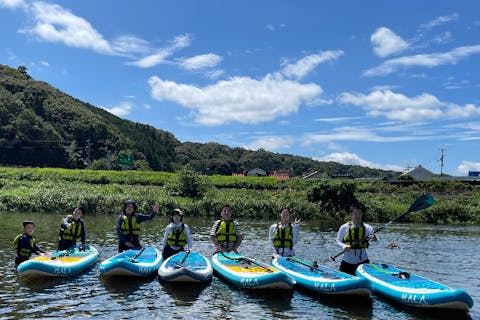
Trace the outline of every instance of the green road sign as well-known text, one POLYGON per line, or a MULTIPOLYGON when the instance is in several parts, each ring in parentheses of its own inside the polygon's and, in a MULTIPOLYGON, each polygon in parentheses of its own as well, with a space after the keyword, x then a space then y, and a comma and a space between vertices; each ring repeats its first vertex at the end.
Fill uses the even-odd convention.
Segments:
POLYGON ((133 164, 133 155, 131 154, 119 154, 117 160, 117 164, 119 165, 132 166, 133 164))

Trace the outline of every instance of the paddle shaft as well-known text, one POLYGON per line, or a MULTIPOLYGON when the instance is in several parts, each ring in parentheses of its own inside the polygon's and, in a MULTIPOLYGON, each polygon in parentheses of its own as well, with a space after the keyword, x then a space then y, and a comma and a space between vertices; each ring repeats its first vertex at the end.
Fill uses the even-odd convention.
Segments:
POLYGON ((313 270, 317 270, 318 271, 323 272, 323 271, 319 269, 319 268, 312 265, 310 265, 299 260, 294 258, 289 257, 285 258, 290 261, 292 261, 299 264, 306 266, 313 270))
MULTIPOLYGON (((387 223, 373 231, 373 234, 378 232, 385 228, 390 224, 395 221, 401 218, 409 213, 417 211, 422 210, 429 207, 433 204, 433 198, 429 193, 424 193, 414 201, 410 207, 405 212, 398 216, 392 219, 387 223)), ((343 250, 336 255, 329 257, 334 261, 339 256, 345 252, 343 250)), ((360 240, 356 240, 354 244, 358 244, 368 239, 369 235, 368 235, 360 240)))
POLYGON ((231 258, 226 255, 222 252, 220 253, 226 258, 232 260, 238 260, 242 261, 241 260, 245 261, 249 263, 252 263, 266 270, 268 271, 266 272, 272 272, 272 270, 270 268, 266 267, 263 265, 251 259, 246 257, 236 258, 231 258))
POLYGON ((178 266, 182 266, 184 262, 185 262, 187 258, 190 253, 190 250, 187 250, 185 255, 184 255, 182 259, 178 265, 178 266))
POLYGON ((135 262, 136 259, 144 252, 145 248, 146 247, 142 247, 139 251, 139 252, 135 254, 135 256, 129 261, 135 262))

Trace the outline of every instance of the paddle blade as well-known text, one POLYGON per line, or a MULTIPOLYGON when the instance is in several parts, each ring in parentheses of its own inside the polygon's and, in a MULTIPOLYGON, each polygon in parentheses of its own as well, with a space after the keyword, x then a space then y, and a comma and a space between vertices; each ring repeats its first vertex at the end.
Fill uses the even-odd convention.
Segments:
POLYGON ((433 205, 434 203, 434 199, 432 195, 428 193, 424 193, 419 197, 418 197, 410 207, 407 212, 413 212, 422 210, 427 208, 433 205))

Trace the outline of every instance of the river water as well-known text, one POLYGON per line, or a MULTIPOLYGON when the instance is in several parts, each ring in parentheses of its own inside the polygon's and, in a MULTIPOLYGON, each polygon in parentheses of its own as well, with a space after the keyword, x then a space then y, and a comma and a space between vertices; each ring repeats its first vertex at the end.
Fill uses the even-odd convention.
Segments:
MULTIPOLYGON (((37 226, 35 234, 39 247, 54 251, 62 214, 22 214, 0 213, 0 319, 48 318, 151 319, 364 319, 480 319, 480 256, 477 251, 480 247, 480 226, 451 226, 392 224, 378 234, 380 241, 370 247, 369 254, 371 261, 388 263, 450 286, 466 290, 474 299, 474 306, 469 313, 456 313, 434 312, 397 305, 374 295, 369 300, 357 300, 353 298, 331 298, 299 291, 281 292, 254 292, 235 288, 216 277, 207 286, 175 286, 162 284, 154 277, 145 280, 125 279, 109 282, 103 281, 99 276, 98 264, 80 275, 65 279, 45 279, 27 284, 18 278, 14 266, 14 250, 11 243, 16 234, 20 233, 23 219, 35 220, 37 226), (393 241, 401 248, 390 249, 386 246, 393 241)), ((329 257, 340 250, 335 244, 336 227, 314 222, 301 222, 297 255, 336 269, 339 263, 331 261, 329 257)), ((96 247, 100 253, 99 262, 117 253, 117 237, 114 227, 116 216, 89 216, 84 217, 87 233, 87 243, 96 247)), ((268 243, 268 228, 272 221, 244 221, 240 221, 245 237, 240 252, 268 263, 271 255, 268 243)), ((212 255, 213 249, 208 236, 214 218, 185 218, 185 222, 191 227, 195 250, 207 256, 212 255)), ((162 216, 142 224, 141 242, 161 249, 160 243, 168 220, 162 216)))

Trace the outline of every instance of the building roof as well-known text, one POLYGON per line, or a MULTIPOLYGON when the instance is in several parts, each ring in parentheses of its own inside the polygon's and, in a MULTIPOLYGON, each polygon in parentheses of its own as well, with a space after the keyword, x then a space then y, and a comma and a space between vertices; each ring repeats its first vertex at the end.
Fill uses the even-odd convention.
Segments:
POLYGON ((434 173, 424 168, 420 165, 418 165, 418 166, 411 170, 400 175, 399 177, 409 176, 417 180, 427 180, 432 178, 436 176, 434 173))

